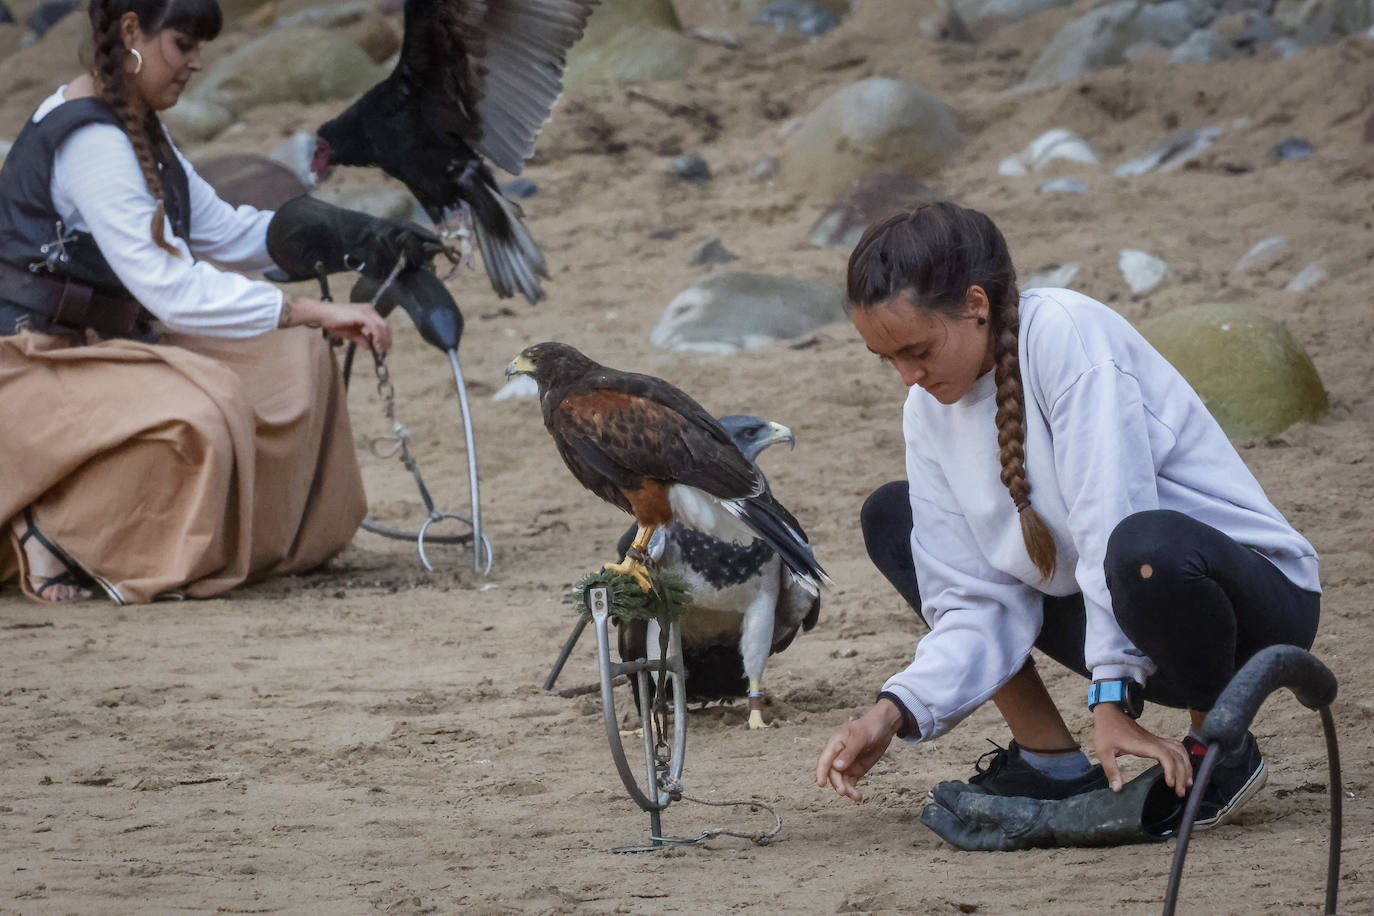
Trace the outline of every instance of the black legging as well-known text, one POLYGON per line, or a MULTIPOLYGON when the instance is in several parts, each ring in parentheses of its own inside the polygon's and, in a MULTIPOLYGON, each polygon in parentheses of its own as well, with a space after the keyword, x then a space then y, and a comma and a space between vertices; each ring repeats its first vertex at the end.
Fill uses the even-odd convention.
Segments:
MULTIPOLYGON (((1218 530, 1172 510, 1151 510, 1128 516, 1113 530, 1107 545, 1105 572, 1114 612, 1121 629, 1158 667, 1145 686, 1146 699, 1163 705, 1207 710, 1242 664, 1261 649, 1277 643, 1311 648, 1319 616, 1319 594, 1298 588, 1270 562, 1218 530), (1140 574, 1146 564, 1152 571, 1148 579, 1140 574)), ((914 609, 920 609, 920 596, 909 543, 913 522, 906 481, 893 481, 871 493, 860 514, 866 548, 875 565, 914 609)), ((1044 623, 1034 645, 1056 661, 1086 677, 1090 676, 1084 662, 1085 612, 1082 594, 1043 597, 1044 623)))

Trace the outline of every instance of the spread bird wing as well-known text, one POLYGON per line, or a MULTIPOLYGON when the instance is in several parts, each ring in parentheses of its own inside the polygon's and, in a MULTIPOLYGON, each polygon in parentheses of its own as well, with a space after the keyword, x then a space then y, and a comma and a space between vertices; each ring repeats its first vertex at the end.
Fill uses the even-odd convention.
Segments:
MULTIPOLYGON (((675 398, 672 387, 661 382, 657 398, 615 387, 581 387, 564 397, 552 417, 551 429, 566 460, 570 451, 590 470, 622 487, 636 488, 644 478, 691 486, 723 499, 743 499, 761 492, 761 475, 720 428, 718 422, 687 397, 675 398), (686 400, 689 404, 675 406, 664 401, 686 400)), ((588 480, 574 467, 574 472, 586 486, 588 480)))
POLYGON ((406 0, 404 8, 404 38, 393 80, 402 98, 416 100, 429 124, 441 134, 462 141, 508 173, 519 174, 561 91, 567 51, 579 39, 596 0, 406 0))

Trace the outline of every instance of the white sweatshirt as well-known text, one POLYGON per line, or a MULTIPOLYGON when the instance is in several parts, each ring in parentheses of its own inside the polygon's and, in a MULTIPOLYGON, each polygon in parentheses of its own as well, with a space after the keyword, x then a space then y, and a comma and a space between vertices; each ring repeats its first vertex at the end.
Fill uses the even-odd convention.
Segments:
MULTIPOLYGON (((190 245, 175 236, 169 221, 163 227, 166 240, 183 253, 178 259, 155 244, 149 229, 156 203, 147 186, 128 136, 116 125, 98 123, 76 129, 63 141, 55 155, 50 188, 55 207, 67 228, 89 232, 114 271, 135 299, 172 331, 228 338, 249 338, 276 328, 284 294, 274 285, 222 270, 193 256, 210 259, 232 270, 264 270, 274 265, 266 249, 266 228, 274 213, 226 204, 177 151, 189 183, 191 215, 190 245)), ((65 85, 41 104, 32 118, 36 123, 64 101, 65 85)))
POLYGON ((1026 465, 1033 506, 1052 531, 1058 548, 1055 576, 1043 583, 1025 548, 1015 507, 999 476, 994 372, 985 373, 962 400, 945 406, 919 387, 912 387, 904 407, 907 470, 914 522, 911 541, 924 618, 932 629, 919 643, 912 664, 883 685, 913 714, 923 741, 942 735, 989 698, 1022 667, 1041 628, 1043 595, 1083 594, 1086 611, 1085 661, 1094 679, 1130 677, 1144 684, 1155 665, 1123 635, 1114 618, 1104 573, 1105 545, 1115 526, 1128 515, 1150 509, 1173 509, 1218 529, 1272 561, 1299 588, 1319 592, 1316 551, 1273 507, 1229 440, 1183 377, 1123 317, 1087 296, 1060 288, 1024 291, 1020 301, 1019 360, 1025 395, 1026 465))

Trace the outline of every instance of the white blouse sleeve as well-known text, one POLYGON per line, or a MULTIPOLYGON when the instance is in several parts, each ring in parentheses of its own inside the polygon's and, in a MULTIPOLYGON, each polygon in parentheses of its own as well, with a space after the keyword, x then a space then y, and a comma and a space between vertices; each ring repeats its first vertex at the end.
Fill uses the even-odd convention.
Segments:
POLYGON ((965 517, 956 510, 947 479, 936 463, 913 447, 922 435, 908 414, 904 420, 907 436, 907 469, 914 525, 911 535, 912 554, 922 605, 919 611, 932 629, 918 643, 912 664, 886 681, 882 689, 897 696, 916 721, 920 733, 906 739, 913 742, 929 741, 942 735, 992 697, 1024 665, 1043 622, 1042 598, 1034 589, 989 565, 965 517))
POLYGON ((235 208, 220 198, 212 186, 197 174, 192 164, 177 151, 177 156, 187 175, 190 193, 191 215, 190 248, 196 256, 208 259, 232 270, 263 271, 276 266, 266 248, 266 229, 274 214, 245 205, 235 208))
MULTIPOLYGON (((148 190, 132 146, 121 129, 111 124, 91 124, 74 131, 61 145, 54 159, 52 185, 54 203, 68 225, 85 224, 113 270, 132 295, 171 330, 216 337, 247 338, 276 328, 284 294, 276 286, 219 270, 208 262, 195 262, 190 248, 165 224, 165 239, 182 254, 177 258, 154 243, 149 229, 156 204, 148 190)), ((198 176, 192 184, 193 243, 221 261, 257 265, 265 254, 265 221, 260 231, 256 224, 271 214, 241 215, 219 200, 220 209, 205 208, 205 195, 214 193, 198 176), (252 238, 230 239, 236 226, 252 238), (194 229, 198 217, 206 224, 203 230, 194 229)))

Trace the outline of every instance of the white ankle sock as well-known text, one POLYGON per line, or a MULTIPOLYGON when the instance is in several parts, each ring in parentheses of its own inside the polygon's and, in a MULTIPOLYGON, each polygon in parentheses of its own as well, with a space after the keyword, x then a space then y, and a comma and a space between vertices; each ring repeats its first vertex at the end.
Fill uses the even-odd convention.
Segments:
POLYGON ((1021 758, 1039 772, 1055 780, 1070 780, 1082 776, 1091 769, 1091 764, 1083 750, 1062 754, 1039 754, 1020 748, 1021 758))

